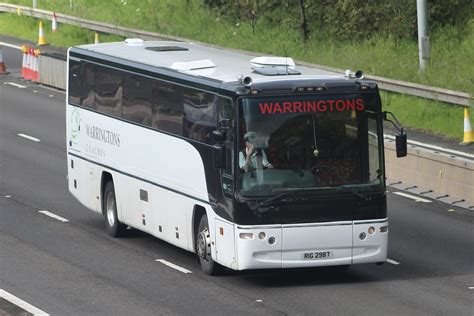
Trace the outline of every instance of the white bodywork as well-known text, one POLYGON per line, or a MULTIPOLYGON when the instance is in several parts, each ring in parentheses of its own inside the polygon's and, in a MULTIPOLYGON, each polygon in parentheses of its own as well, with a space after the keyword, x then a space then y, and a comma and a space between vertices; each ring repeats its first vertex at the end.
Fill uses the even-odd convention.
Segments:
POLYGON ((104 171, 112 175, 115 187, 119 220, 125 224, 149 233, 170 243, 194 252, 193 221, 193 210, 196 205, 203 206, 208 216, 212 243, 212 256, 215 261, 230 268, 238 270, 261 268, 285 268, 336 265, 385 261, 387 253, 387 232, 380 232, 380 227, 387 227, 387 220, 335 222, 327 223, 252 226, 235 225, 217 216, 209 203, 202 159, 196 149, 184 140, 117 120, 83 109, 67 105, 68 168, 69 190, 80 202, 93 211, 101 213, 101 182, 104 171), (114 134, 119 141, 112 144, 92 137, 86 131, 93 126, 114 134), (303 253, 327 251, 331 253, 330 258, 304 260, 303 253), (242 239, 240 233, 253 233, 252 239, 242 239), (147 192, 147 201, 140 199, 140 190, 147 192), (375 227, 375 233, 368 234, 369 227, 375 227), (261 240, 258 236, 262 231, 267 236, 261 240), (268 243, 271 237, 275 238, 275 244, 268 243), (363 240, 359 237, 361 233, 367 234, 363 240))

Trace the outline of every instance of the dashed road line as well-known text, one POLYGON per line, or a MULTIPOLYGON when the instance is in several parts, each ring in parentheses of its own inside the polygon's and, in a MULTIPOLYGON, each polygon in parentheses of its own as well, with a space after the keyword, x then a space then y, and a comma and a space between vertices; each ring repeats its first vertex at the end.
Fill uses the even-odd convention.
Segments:
POLYGON ((32 141, 36 142, 40 142, 40 139, 34 137, 26 134, 18 133, 20 134, 16 134, 19 136, 32 141))
POLYGON ((471 286, 467 288, 470 290, 474 290, 474 286, 471 286))
POLYGON ((41 213, 45 215, 55 219, 62 222, 68 222, 70 221, 66 219, 55 214, 45 210, 40 211, 38 212, 41 213))
POLYGON ((156 259, 155 261, 163 264, 174 269, 186 274, 191 273, 192 273, 191 271, 179 266, 175 264, 170 262, 163 259, 156 259))
POLYGON ((2 289, 0 289, 0 297, 24 310, 26 312, 34 315, 49 316, 49 314, 24 301, 10 293, 2 289))
POLYGON ((416 196, 412 195, 401 192, 393 192, 393 194, 408 198, 414 200, 415 200, 415 202, 431 203, 433 201, 416 196))
POLYGON ((398 265, 401 263, 392 259, 387 258, 386 261, 386 262, 391 264, 394 265, 398 265))
POLYGON ((4 82, 5 85, 9 85, 22 89, 27 88, 27 86, 22 85, 12 82, 4 82))

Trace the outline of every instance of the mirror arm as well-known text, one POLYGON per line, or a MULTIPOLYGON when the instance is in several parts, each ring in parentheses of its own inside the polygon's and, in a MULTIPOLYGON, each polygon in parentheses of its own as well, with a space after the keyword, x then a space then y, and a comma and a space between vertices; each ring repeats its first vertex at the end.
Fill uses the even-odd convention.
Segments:
POLYGON ((383 112, 384 116, 384 120, 390 122, 400 133, 402 135, 404 134, 403 127, 396 117, 393 113, 388 111, 385 111, 383 112), (390 114, 391 117, 394 121, 388 118, 387 114, 390 114))

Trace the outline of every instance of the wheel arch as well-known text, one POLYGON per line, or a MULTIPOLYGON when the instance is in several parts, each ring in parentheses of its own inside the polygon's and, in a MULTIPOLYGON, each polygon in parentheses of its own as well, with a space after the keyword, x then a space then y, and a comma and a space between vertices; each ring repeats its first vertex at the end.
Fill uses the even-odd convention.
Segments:
POLYGON ((101 210, 103 215, 105 215, 104 202, 104 192, 106 184, 110 181, 115 184, 112 176, 111 173, 107 172, 108 171, 103 171, 101 177, 100 197, 101 199, 101 210))
POLYGON ((200 205, 195 205, 193 209, 192 220, 192 233, 193 247, 193 251, 196 252, 196 233, 198 230, 200 221, 202 217, 202 216, 207 215, 206 211, 204 207, 200 205))

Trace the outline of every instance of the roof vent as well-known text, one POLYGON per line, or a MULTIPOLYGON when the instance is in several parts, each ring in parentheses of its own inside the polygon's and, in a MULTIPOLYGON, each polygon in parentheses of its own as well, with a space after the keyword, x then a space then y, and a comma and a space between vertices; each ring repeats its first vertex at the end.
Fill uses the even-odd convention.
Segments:
POLYGON ((188 51, 189 49, 184 47, 176 46, 149 46, 151 47, 147 47, 144 49, 158 52, 179 51, 188 51))
POLYGON ((264 75, 297 75, 301 74, 299 71, 295 70, 295 64, 293 58, 283 57, 258 57, 251 60, 252 70, 257 73, 264 75))
POLYGON ((213 60, 206 59, 202 60, 198 60, 182 62, 176 62, 171 65, 171 68, 176 70, 183 71, 197 70, 200 69, 214 68, 217 66, 211 61, 213 60))
POLYGON ((124 41, 127 45, 134 46, 139 46, 144 44, 144 41, 142 39, 138 38, 127 38, 129 39, 125 39, 124 41))

